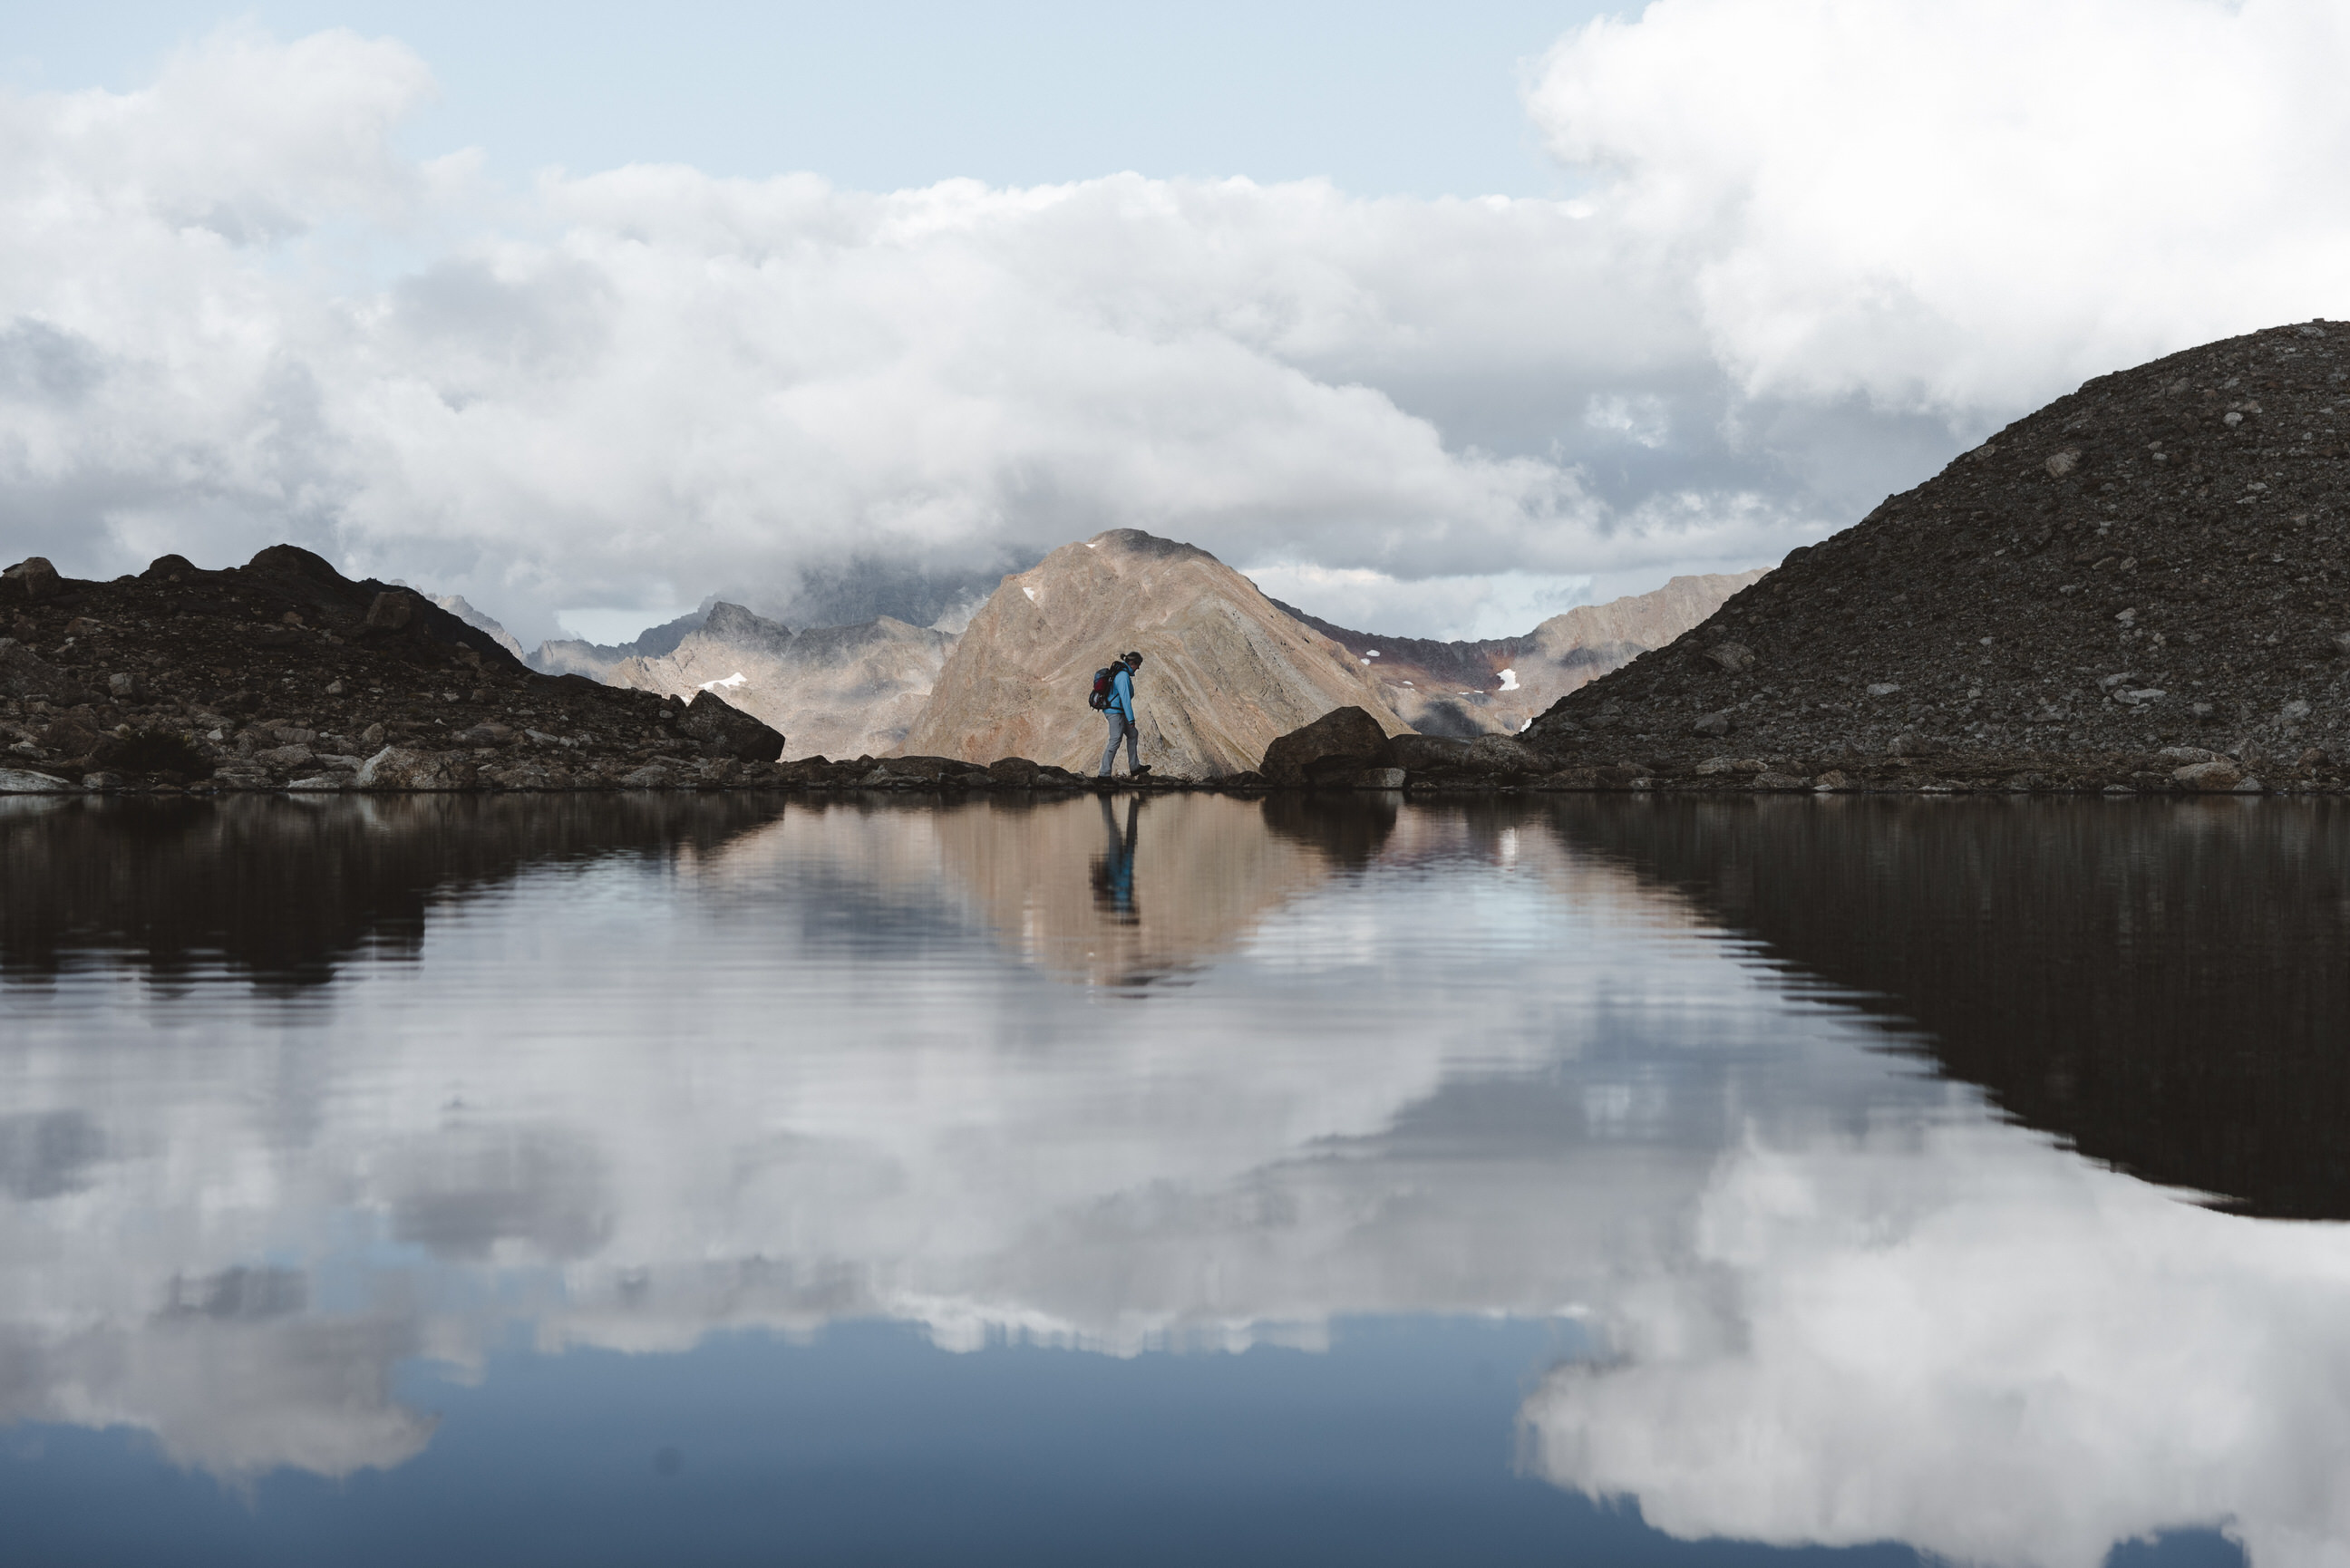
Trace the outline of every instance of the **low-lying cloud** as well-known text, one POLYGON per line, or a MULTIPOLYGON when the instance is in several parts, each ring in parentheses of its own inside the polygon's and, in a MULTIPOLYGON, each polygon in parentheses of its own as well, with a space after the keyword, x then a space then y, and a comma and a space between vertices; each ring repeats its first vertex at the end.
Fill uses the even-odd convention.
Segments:
POLYGON ((503 191, 464 153, 420 161, 393 137, 433 89, 428 65, 397 42, 329 32, 289 44, 232 30, 181 54, 144 89, 0 99, 0 554, 44 553, 82 574, 129 570, 170 549, 212 563, 293 538, 348 566, 457 591, 533 635, 566 606, 693 603, 712 591, 773 607, 850 567, 982 573, 1111 525, 1169 534, 1330 595, 1305 608, 1394 634, 1492 633, 1523 582, 1645 588, 1675 570, 1758 565, 1846 522, 2000 423, 2091 375, 2222 333, 2325 311, 2350 255, 2350 116, 2329 88, 2350 50, 2341 16, 2317 5, 2096 0, 1979 8, 1661 0, 1635 22, 1601 22, 1561 42, 1529 92, 1528 111, 1558 155, 1601 176, 1585 201, 1357 199, 1326 184, 1103 178, 1019 191, 961 182, 882 194, 837 190, 812 173, 723 181, 684 167, 633 166, 503 191))

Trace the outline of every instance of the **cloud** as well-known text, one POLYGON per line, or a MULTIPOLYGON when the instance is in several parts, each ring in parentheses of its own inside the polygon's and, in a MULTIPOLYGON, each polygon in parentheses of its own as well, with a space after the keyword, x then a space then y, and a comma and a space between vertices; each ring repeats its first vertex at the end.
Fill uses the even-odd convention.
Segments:
POLYGON ((1908 0, 1659 0, 1634 22, 1598 20, 1559 44, 1530 96, 1529 109, 1557 157, 1612 176, 1598 202, 1626 231, 1649 237, 1688 283, 1709 341, 1744 392, 1814 399, 1860 393, 1882 405, 1980 420, 2036 404, 2091 377, 2206 339, 2341 309, 2350 240, 2350 107, 2338 87, 2350 50, 2350 13, 2314 0, 1995 0, 1960 7, 1908 0))
POLYGON ((286 537, 361 569, 456 592, 528 633, 569 607, 689 602, 712 592, 773 607, 848 571, 982 572, 1111 525, 1191 539, 1240 566, 1321 572, 1333 597, 1306 608, 1400 635, 1490 629, 1440 585, 1417 603, 1347 586, 1516 576, 1647 587, 1673 571, 1768 562, 1929 472, 1976 435, 2085 377, 2220 333, 2323 309, 2350 241, 2340 199, 2350 116, 2334 99, 2345 23, 2323 6, 2087 0, 1974 8, 1662 0, 1635 22, 1601 22, 1561 42, 1528 95, 1529 113, 1559 156, 1605 176, 1586 201, 1357 199, 1326 184, 1103 177, 1053 187, 844 192, 808 173, 743 181, 646 164, 494 188, 469 154, 419 161, 393 136, 434 89, 427 65, 398 43, 330 32, 288 44, 231 30, 181 54, 141 90, 0 98, 0 554, 47 553, 73 572, 121 571, 169 549, 219 561, 286 537))

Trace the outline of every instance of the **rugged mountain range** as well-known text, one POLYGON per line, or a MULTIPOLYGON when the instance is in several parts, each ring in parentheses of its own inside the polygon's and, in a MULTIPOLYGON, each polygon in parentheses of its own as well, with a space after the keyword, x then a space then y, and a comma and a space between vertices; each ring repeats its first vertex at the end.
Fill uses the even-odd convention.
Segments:
MULTIPOLYGON (((786 734, 790 758, 927 753, 983 763, 1011 754, 1091 771, 1106 726, 1082 699, 1093 670, 1131 646, 1151 656, 1143 680, 1144 747, 1155 768, 1179 776, 1212 777, 1253 768, 1272 739, 1338 706, 1362 706, 1387 729, 1465 737, 1513 733, 1562 694, 1678 636, 1762 574, 1676 578, 1659 591, 1555 616, 1523 637, 1468 643, 1389 639, 1336 627, 1274 600, 1202 550, 1122 529, 1064 549, 1003 581, 963 631, 881 617, 857 625, 798 630, 723 601, 612 647, 576 639, 544 642, 528 661, 543 672, 584 674, 607 684, 689 699, 707 689, 786 734)), ((456 598, 442 607, 510 645, 501 627, 456 598)))
POLYGON ((1010 755, 1092 772, 1106 737, 1106 722, 1085 701, 1094 670, 1129 648, 1146 655, 1138 695, 1145 760, 1165 774, 1211 778, 1253 769, 1273 740, 1337 707, 1361 706, 1392 733, 1409 729, 1359 658, 1274 604, 1244 577, 1203 550, 1134 530, 1114 530, 1055 551, 1031 570, 1006 576, 959 639, 902 750, 982 763, 1010 755))
MULTIPOLYGON (((656 658, 672 652, 685 638, 704 623, 712 606, 708 605, 687 615, 645 630, 629 644, 599 645, 579 639, 547 639, 525 659, 531 668, 548 674, 578 674, 601 680, 612 668, 631 658, 656 658)), ((494 628, 501 636, 504 629, 489 621, 484 628, 494 628)))
POLYGON ((691 700, 697 691, 709 691, 786 734, 788 757, 852 757, 887 753, 899 745, 920 711, 956 639, 952 635, 884 617, 860 625, 795 631, 737 605, 719 602, 665 654, 629 656, 608 666, 600 676, 608 683, 691 700))
POLYGON ((1380 681, 1391 706, 1418 732, 1469 739, 1490 733, 1515 733, 1566 693, 1669 643, 1720 608, 1730 597, 1762 578, 1765 569, 1739 573, 1677 576, 1654 592, 1574 608, 1545 620, 1526 635, 1504 639, 1452 642, 1391 638, 1341 628, 1275 600, 1277 607, 1349 649, 1380 681))

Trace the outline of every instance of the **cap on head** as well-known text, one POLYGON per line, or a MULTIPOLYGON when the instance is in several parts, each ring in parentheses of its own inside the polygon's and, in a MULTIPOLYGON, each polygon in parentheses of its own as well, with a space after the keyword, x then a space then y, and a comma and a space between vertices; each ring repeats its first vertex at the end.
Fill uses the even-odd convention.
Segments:
POLYGON ((1143 655, 1139 651, 1130 650, 1123 656, 1123 661, 1131 667, 1139 667, 1143 661, 1143 655))

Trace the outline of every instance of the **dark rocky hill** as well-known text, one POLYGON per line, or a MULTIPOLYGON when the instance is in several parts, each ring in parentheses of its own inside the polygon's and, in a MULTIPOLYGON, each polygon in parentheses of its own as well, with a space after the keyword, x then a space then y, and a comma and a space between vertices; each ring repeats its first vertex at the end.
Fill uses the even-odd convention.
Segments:
POLYGON ((2313 321, 2217 342, 2096 379, 2009 427, 1925 483, 1888 499, 1854 527, 1802 551, 1676 641, 1560 700, 1523 738, 1562 764, 1659 776, 1765 774, 1775 783, 1835 779, 2232 786, 2340 779, 2334 765, 2350 753, 2350 470, 2339 431, 2350 412, 2350 328, 2313 321))
POLYGON ((733 783, 777 757, 785 738, 708 692, 687 702, 529 670, 492 635, 403 587, 345 578, 320 556, 287 545, 263 549, 245 566, 203 571, 179 556, 161 556, 143 573, 99 583, 63 578, 37 556, 0 575, 0 794, 74 787, 546 788, 733 783))

